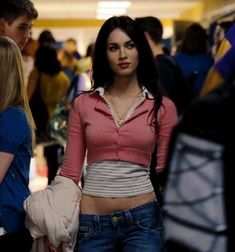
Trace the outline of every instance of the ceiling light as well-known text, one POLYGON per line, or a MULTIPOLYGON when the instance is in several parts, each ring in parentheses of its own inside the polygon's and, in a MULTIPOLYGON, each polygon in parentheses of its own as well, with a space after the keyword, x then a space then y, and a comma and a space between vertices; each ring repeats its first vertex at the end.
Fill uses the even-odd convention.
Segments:
POLYGON ((98 8, 129 8, 131 6, 131 2, 129 1, 101 1, 99 2, 98 3, 98 8))
POLYGON ((97 9, 97 14, 110 14, 117 15, 121 15, 126 13, 126 9, 97 9))
POLYGON ((124 15, 126 12, 125 8, 124 10, 123 8, 121 13, 121 11, 119 12, 115 12, 117 13, 112 12, 108 13, 109 12, 105 13, 97 13, 96 15, 96 19, 103 20, 105 20, 113 16, 115 16, 124 15))
POLYGON ((112 16, 118 15, 122 15, 126 13, 128 8, 131 6, 131 2, 129 1, 102 1, 97 3, 97 7, 96 16, 97 19, 106 19, 112 16))

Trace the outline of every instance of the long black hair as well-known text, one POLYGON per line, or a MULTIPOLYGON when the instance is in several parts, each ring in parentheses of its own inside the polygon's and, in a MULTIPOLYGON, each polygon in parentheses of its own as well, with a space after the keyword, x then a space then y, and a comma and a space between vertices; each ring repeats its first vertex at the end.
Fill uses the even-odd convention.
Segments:
POLYGON ((39 72, 43 72, 47 74, 52 75, 59 73, 61 70, 61 65, 57 57, 57 53, 55 48, 47 45, 40 45, 36 52, 35 59, 35 63, 34 63, 36 67, 39 72))
POLYGON ((137 67, 137 79, 140 87, 144 87, 161 103, 162 98, 158 82, 159 79, 152 52, 143 32, 138 25, 134 20, 127 16, 113 16, 104 22, 99 32, 96 40, 93 61, 93 70, 92 77, 94 82, 93 89, 100 87, 106 88, 112 85, 114 80, 114 73, 111 68, 108 61, 107 56, 107 40, 109 35, 113 30, 118 28, 124 31, 132 40, 135 44, 139 55, 139 63, 137 67))

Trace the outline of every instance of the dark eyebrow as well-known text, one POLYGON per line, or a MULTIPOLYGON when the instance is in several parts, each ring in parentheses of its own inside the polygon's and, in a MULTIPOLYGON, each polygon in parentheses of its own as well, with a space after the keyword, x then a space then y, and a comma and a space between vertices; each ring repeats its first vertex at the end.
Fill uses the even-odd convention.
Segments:
MULTIPOLYGON (((117 43, 113 42, 109 43, 108 42, 107 46, 112 45, 119 45, 117 43)), ((129 40, 127 41, 123 44, 128 44, 133 42, 134 44, 134 41, 133 40, 129 40)))
POLYGON ((19 26, 31 26, 33 25, 29 25, 28 23, 20 23, 19 26))
POLYGON ((128 40, 130 41, 125 42, 125 44, 135 42, 132 40, 128 40))
POLYGON ((117 45, 117 43, 110 42, 112 43, 108 43, 107 46, 113 45, 117 45))

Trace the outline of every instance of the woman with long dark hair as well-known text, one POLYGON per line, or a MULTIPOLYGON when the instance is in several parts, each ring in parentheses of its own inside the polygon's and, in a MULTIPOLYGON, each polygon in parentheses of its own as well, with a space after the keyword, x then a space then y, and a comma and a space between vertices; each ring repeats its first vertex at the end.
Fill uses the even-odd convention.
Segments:
POLYGON ((168 141, 173 127, 177 120, 176 109, 172 101, 163 96, 158 86, 158 76, 151 51, 143 33, 134 21, 129 16, 121 16, 108 19, 101 28, 96 41, 93 62, 93 85, 92 90, 81 94, 75 99, 69 115, 67 145, 63 164, 59 175, 71 178, 78 183, 81 177, 84 159, 87 151, 87 172, 81 202, 80 221, 76 247, 74 251, 79 252, 110 252, 114 251, 137 252, 158 252, 163 251, 161 210, 149 177, 149 168, 151 156, 155 145, 157 146, 157 171, 161 172, 164 168, 168 147, 168 141))

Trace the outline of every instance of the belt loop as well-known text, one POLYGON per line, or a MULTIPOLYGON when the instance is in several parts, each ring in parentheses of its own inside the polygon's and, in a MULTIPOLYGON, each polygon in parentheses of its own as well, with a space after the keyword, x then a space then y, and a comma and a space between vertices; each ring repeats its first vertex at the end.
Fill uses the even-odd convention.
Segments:
POLYGON ((101 232, 100 217, 99 215, 94 215, 94 228, 96 232, 101 232))
POLYGON ((124 211, 124 212, 128 225, 133 225, 134 224, 131 212, 129 211, 131 210, 128 210, 124 211))

